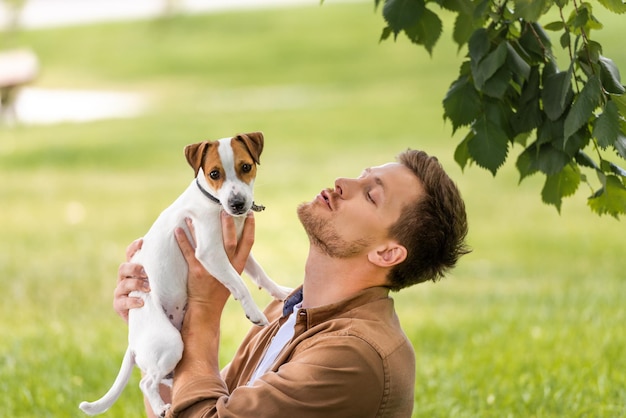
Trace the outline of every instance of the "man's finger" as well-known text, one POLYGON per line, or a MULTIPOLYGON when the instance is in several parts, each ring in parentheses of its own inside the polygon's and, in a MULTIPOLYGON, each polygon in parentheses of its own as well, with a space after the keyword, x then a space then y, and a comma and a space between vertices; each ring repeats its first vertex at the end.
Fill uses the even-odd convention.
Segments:
POLYGON ((128 310, 141 307, 145 304, 142 299, 137 297, 124 297, 114 299, 113 306, 115 312, 126 321, 128 321, 128 310))
POLYGON ((254 243, 255 235, 255 220, 253 212, 249 212, 246 218, 243 229, 241 237, 239 240, 237 248, 237 254, 243 254, 249 254, 254 243))
POLYGON ((195 258, 195 250, 192 245, 183 229, 181 228, 175 228, 175 237, 177 241, 183 255, 188 263, 195 258))
POLYGON ((144 239, 140 238, 131 243, 127 248, 126 251, 126 260, 129 261, 138 250, 140 250, 143 244, 143 240, 144 239))
POLYGON ((237 248, 237 238, 236 229, 235 225, 234 220, 229 214, 222 210, 221 214, 221 218, 223 241, 225 250, 229 256, 235 252, 237 248))
POLYGON ((190 241, 190 242, 193 248, 197 245, 195 230, 192 220, 192 219, 187 217, 186 219, 185 217, 185 222, 188 228, 191 235, 192 241, 190 241))
POLYGON ((118 283, 126 279, 133 278, 146 279, 147 277, 142 265, 134 263, 125 262, 120 265, 118 269, 118 283))
POLYGON ((126 296, 133 291, 149 292, 150 290, 149 283, 147 279, 143 278, 129 278, 121 281, 116 287, 114 291, 114 297, 117 298, 125 297, 126 296))

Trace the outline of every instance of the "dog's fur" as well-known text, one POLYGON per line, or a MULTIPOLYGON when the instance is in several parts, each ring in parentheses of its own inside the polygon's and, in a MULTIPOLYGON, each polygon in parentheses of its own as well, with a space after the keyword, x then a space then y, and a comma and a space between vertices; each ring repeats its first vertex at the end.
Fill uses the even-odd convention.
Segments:
MULTIPOLYGON (((183 346, 180 331, 186 307, 188 266, 174 237, 174 228, 182 226, 190 237, 184 218, 190 218, 194 225, 196 240, 196 257, 210 273, 226 286, 243 307, 248 318, 257 325, 267 325, 267 319, 255 304, 245 284, 230 263, 223 247, 220 213, 222 209, 234 217, 238 235, 241 235, 246 215, 253 206, 253 185, 264 139, 260 131, 234 137, 188 145, 184 150, 187 160, 197 175, 181 196, 161 214, 143 239, 143 246, 132 258, 131 262, 143 265, 149 280, 151 289, 150 293, 132 292, 131 296, 142 297, 145 306, 129 311, 129 344, 118 375, 112 387, 100 400, 91 403, 83 402, 79 407, 87 414, 94 415, 106 411, 117 399, 126 385, 135 363, 144 373, 140 386, 157 416, 164 416, 169 407, 160 397, 159 384, 163 382, 171 385, 171 379, 165 379, 172 372, 182 356, 183 346), (219 199, 220 204, 210 201, 205 192, 219 199)), ((274 298, 284 299, 291 290, 274 283, 250 254, 244 270, 259 286, 267 290, 274 298)))

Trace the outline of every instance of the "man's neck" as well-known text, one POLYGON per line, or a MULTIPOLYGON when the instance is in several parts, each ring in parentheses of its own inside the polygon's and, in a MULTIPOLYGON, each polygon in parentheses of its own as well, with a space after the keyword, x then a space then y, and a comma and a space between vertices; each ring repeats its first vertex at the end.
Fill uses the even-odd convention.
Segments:
POLYGON ((367 288, 384 285, 385 278, 382 272, 372 266, 361 258, 339 258, 331 257, 311 246, 305 267, 305 274, 303 286, 303 308, 312 308, 332 304, 350 297, 367 288))

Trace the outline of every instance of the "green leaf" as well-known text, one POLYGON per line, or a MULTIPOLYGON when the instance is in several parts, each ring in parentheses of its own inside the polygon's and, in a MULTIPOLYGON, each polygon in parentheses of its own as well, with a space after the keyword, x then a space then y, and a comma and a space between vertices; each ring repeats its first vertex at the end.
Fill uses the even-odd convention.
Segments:
POLYGON ((393 31, 390 26, 386 26, 383 30, 380 37, 379 42, 381 42, 388 39, 389 37, 393 32, 393 31))
POLYGON ((471 16, 464 14, 460 13, 456 16, 453 32, 453 39, 460 48, 466 43, 468 42, 474 30, 474 27, 471 16))
POLYGON ((478 0, 474 2, 475 7, 474 8, 473 16, 475 20, 484 19, 489 13, 489 11, 492 4, 492 0, 478 0))
POLYGON ((529 132, 535 129, 543 123, 543 119, 538 97, 533 100, 527 102, 517 109, 517 111, 511 120, 511 126, 516 134, 529 132))
POLYGON ((626 188, 617 176, 608 174, 604 183, 604 186, 588 199, 588 203, 593 211, 600 215, 608 214, 616 218, 621 214, 626 214, 626 188))
POLYGON ((453 124, 453 133, 461 126, 469 125, 475 120, 480 109, 480 99, 478 94, 473 85, 470 81, 469 76, 461 76, 452 84, 443 101, 444 111, 444 118, 449 118, 453 124))
POLYGON ((486 119, 500 127, 505 133, 508 139, 512 139, 514 135, 510 132, 509 125, 510 120, 513 115, 512 110, 507 104, 497 100, 491 100, 485 97, 484 96, 482 103, 482 109, 485 115, 486 119))
POLYGON ((543 122, 543 113, 540 108, 540 103, 539 76, 537 67, 533 66, 527 81, 522 87, 521 95, 516 106, 516 113, 511 120, 511 127, 515 133, 529 132, 541 125, 543 122))
POLYGON ((474 135, 473 131, 470 130, 466 136, 463 140, 457 147, 454 154, 454 158, 463 171, 471 157, 470 156, 467 144, 474 135))
POLYGON ((564 117, 562 117, 553 122, 549 118, 544 118, 544 123, 538 127, 537 132, 537 140, 539 144, 549 143, 558 144, 558 148, 564 148, 563 145, 564 141, 563 137, 563 133, 564 117))
POLYGON ((615 102, 616 105, 622 117, 626 117, 626 94, 624 95, 610 95, 611 101, 615 102))
POLYGON ((564 49, 570 48, 569 47, 571 43, 571 37, 570 32, 566 31, 564 31, 559 39, 561 47, 564 49))
POLYGON ((494 177, 499 167, 505 162, 508 152, 508 139, 504 130, 496 123, 487 119, 485 115, 481 115, 473 124, 474 137, 469 140, 467 145, 469 153, 474 161, 480 166, 492 172, 494 177))
POLYGON ((614 147, 618 154, 619 155, 624 159, 626 159, 626 135, 623 134, 623 132, 619 132, 617 140, 613 143, 614 147))
POLYGON ((544 58, 549 55, 551 49, 549 43, 547 45, 543 43, 543 41, 535 36, 534 26, 528 23, 526 23, 523 28, 522 34, 518 40, 520 47, 530 56, 534 63, 540 63, 544 62, 544 58))
POLYGON ((386 0, 383 9, 383 16, 393 31, 396 35, 401 31, 414 25, 420 18, 425 8, 424 0, 386 0))
POLYGON ((572 164, 568 164, 557 174, 547 176, 541 194, 544 203, 555 205, 558 211, 560 212, 563 197, 571 196, 577 189, 580 183, 580 171, 577 165, 572 164))
POLYGON ((533 174, 538 171, 536 164, 536 154, 537 148, 535 144, 533 144, 526 148, 518 157, 516 162, 516 166, 520 175, 519 183, 524 179, 524 178, 533 174))
POLYGON ((626 90, 621 83, 621 79, 620 75, 619 70, 612 60, 603 56, 599 56, 600 68, 600 73, 603 87, 607 92, 620 95, 626 92, 626 90))
MULTIPOLYGON (((544 77, 542 96, 544 111, 549 118, 554 121, 558 119, 564 112, 569 105, 573 94, 572 87, 572 76, 573 66, 570 66, 568 71, 558 72, 544 77)), ((550 69, 546 65, 544 72, 550 69)))
POLYGON ((440 4, 444 9, 455 12, 470 15, 473 11, 473 6, 470 0, 440 0, 440 4))
POLYGON ((544 25, 544 29, 552 31, 559 31, 563 29, 564 27, 564 23, 561 21, 555 21, 544 25))
POLYGON ((625 3, 621 0, 599 0, 599 1, 604 7, 613 12, 619 14, 626 13, 626 3, 625 3))
POLYGON ((583 149, 587 146, 589 142, 592 134, 588 131, 579 130, 571 136, 566 140, 560 136, 559 140, 554 141, 553 144, 567 154, 571 158, 573 158, 579 150, 583 149))
POLYGON ((442 32, 443 24, 438 15, 425 7, 418 20, 412 26, 405 28, 405 32, 411 41, 417 44, 424 46, 428 52, 432 55, 432 51, 442 32))
POLYGON ((507 54, 507 42, 501 42, 495 49, 484 57, 473 69, 472 73, 475 83, 477 89, 481 91, 486 81, 490 78, 502 67, 506 60, 507 54))
POLYGON ((590 3, 585 2, 581 2, 579 6, 573 9, 567 22, 569 27, 576 35, 580 35, 584 32, 588 36, 592 29, 600 29, 604 26, 592 15, 592 7, 590 3))
POLYGON ((600 81, 598 77, 591 77, 587 82, 576 100, 573 104, 565 120, 564 129, 564 136, 566 140, 575 132, 588 122, 592 115, 594 110, 600 103, 602 99, 602 93, 600 81))
MULTIPOLYGON (((545 48, 551 50, 551 42, 550 38, 545 31, 542 26, 538 23, 533 21, 533 22, 529 23, 533 30, 532 32, 534 37, 538 37, 541 44, 545 48)), ((531 1, 533 0, 528 0, 531 1)))
POLYGON ((475 30, 471 36, 468 43, 468 50, 472 63, 477 63, 481 61, 483 57, 487 54, 490 48, 490 42, 488 36, 487 30, 483 28, 478 28, 480 29, 475 30))
POLYGON ((593 159, 587 154, 583 151, 582 150, 577 153, 575 157, 576 161, 579 165, 583 166, 597 170, 601 170, 600 169, 593 159))
POLYGON ((611 162, 609 162, 610 170, 613 173, 625 178, 626 180, 626 170, 622 168, 611 162))
POLYGON ((498 99, 502 99, 507 91, 511 80, 511 74, 509 70, 503 65, 489 80, 487 80, 483 86, 482 92, 488 96, 498 99))
POLYGON ((570 161, 570 157, 565 153, 549 144, 545 144, 539 147, 539 151, 537 154, 536 165, 539 170, 549 176, 557 175, 570 161))
POLYGON ((606 105, 602 113, 595 121, 593 128, 593 135, 602 149, 605 149, 616 141, 620 131, 620 119, 618 110, 616 105, 613 101, 609 100, 606 105))
POLYGON ((508 42, 506 42, 507 50, 507 57, 506 59, 507 65, 511 72, 517 75, 524 80, 528 79, 530 72, 531 67, 518 53, 508 42))
POLYGON ((548 0, 514 0, 515 10, 514 17, 523 19, 530 22, 536 22, 539 18, 544 12, 548 3, 548 0))

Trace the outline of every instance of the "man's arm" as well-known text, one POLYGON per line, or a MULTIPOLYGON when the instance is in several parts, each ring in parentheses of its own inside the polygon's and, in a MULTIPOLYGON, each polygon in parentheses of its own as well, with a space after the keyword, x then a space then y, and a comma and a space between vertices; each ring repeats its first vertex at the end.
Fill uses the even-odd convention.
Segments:
MULTIPOLYGON (((188 303, 181 333, 185 346, 182 358, 175 370, 172 393, 173 405, 177 405, 177 397, 198 380, 214 382, 219 394, 225 394, 227 389, 220 375, 219 362, 219 341, 221 316, 226 302, 230 294, 224 286, 207 272, 195 256, 195 248, 180 227, 175 232, 178 243, 189 266, 188 283, 188 303)), ((237 240, 233 219, 223 213, 222 218, 222 226, 224 246, 233 267, 241 274, 254 241, 254 217, 249 215, 245 223, 241 239, 237 240)), ((185 409, 180 404, 175 410, 185 409)), ((192 226, 188 220, 189 228, 193 231, 192 226)))
MULTIPOLYGON (((306 346, 296 351, 293 357, 276 371, 271 371, 262 376, 250 386, 243 385, 235 388, 220 387, 221 381, 204 376, 188 382, 185 387, 179 387, 178 399, 176 389, 172 409, 175 417, 214 418, 222 417, 245 418, 268 418, 283 417, 316 418, 321 416, 330 418, 390 416, 408 418, 410 414, 394 413, 392 408, 386 409, 388 383, 385 378, 384 365, 380 355, 362 338, 340 334, 322 336, 304 344, 306 346)), ((414 373, 412 365, 406 365, 414 373)), ((412 392, 406 396, 411 400, 412 392)))

